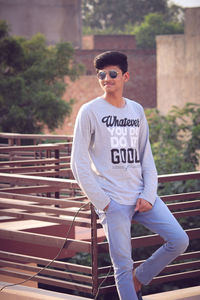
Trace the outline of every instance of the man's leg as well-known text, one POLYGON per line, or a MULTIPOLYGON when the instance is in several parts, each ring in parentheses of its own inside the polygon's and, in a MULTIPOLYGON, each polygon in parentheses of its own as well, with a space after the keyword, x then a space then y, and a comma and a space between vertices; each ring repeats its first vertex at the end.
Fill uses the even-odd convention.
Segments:
POLYGON ((102 211, 98 211, 99 216, 107 238, 109 245, 109 249, 110 255, 113 265, 116 285, 118 292, 120 300, 138 300, 135 290, 133 282, 133 273, 132 275, 133 267, 132 255, 131 240, 131 235, 130 230, 132 217, 134 213, 134 206, 130 205, 122 205, 112 200, 106 213, 102 211))
POLYGON ((161 246, 158 250, 154 252, 152 256, 150 257, 134 271, 137 278, 141 283, 146 285, 152 280, 154 276, 158 275, 166 266, 178 256, 184 252, 188 246, 189 240, 187 235, 169 210, 164 202, 159 198, 157 198, 152 210, 142 213, 136 213, 134 216, 134 220, 148 228, 152 231, 160 235, 164 240, 165 244, 161 246))

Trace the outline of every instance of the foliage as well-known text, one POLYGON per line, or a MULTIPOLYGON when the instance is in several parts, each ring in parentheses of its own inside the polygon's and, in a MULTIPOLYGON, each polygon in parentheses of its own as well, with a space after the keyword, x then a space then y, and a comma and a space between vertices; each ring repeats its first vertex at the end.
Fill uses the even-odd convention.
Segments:
MULTIPOLYGON (((195 171, 199 163, 200 135, 200 104, 188 103, 182 108, 174 106, 167 116, 161 115, 158 110, 154 109, 145 110, 148 121, 150 130, 150 139, 153 153, 158 172, 158 174, 170 174, 175 173, 195 171)), ((159 185, 159 190, 160 194, 170 194, 176 192, 185 192, 192 189, 195 190, 198 186, 198 182, 194 181, 187 181, 186 183, 180 182, 168 183, 159 185)))
POLYGON ((168 0, 124 0, 125 1, 117 0, 82 0, 82 14, 84 29, 85 27, 84 34, 89 32, 88 28, 90 28, 93 33, 101 31, 105 32, 109 29, 110 32, 115 33, 119 33, 123 32, 127 34, 126 29, 127 24, 132 27, 139 24, 143 21, 145 16, 150 13, 158 13, 164 15, 167 21, 179 22, 183 14, 181 14, 183 10, 178 6, 174 5, 168 6, 168 0))
POLYGON ((66 115, 69 115, 71 111, 72 99, 68 104, 61 99, 66 87, 64 76, 69 76, 73 81, 81 71, 81 67, 73 63, 73 49, 70 43, 65 42, 59 43, 54 46, 47 46, 45 37, 39 33, 28 40, 22 37, 13 37, 9 35, 8 26, 5 21, 0 21, 0 50, 1 54, 0 59, 0 130, 6 132, 33 133, 39 133, 46 126, 51 130, 61 125, 66 115))
POLYGON ((132 31, 130 26, 129 32, 135 35, 138 48, 155 48, 156 46, 156 35, 177 34, 183 33, 184 31, 183 24, 181 23, 177 23, 165 21, 165 19, 163 15, 155 13, 151 13, 147 15, 146 15, 144 19, 144 22, 141 23, 141 25, 137 25, 132 28, 132 31))

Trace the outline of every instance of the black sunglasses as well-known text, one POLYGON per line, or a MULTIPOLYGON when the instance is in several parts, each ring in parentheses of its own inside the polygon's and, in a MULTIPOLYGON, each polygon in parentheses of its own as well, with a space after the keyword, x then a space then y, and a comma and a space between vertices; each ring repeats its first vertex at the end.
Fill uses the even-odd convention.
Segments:
POLYGON ((110 70, 108 71, 100 71, 97 73, 97 77, 101 80, 104 80, 107 74, 109 74, 110 78, 115 79, 118 75, 120 73, 114 70, 110 70))

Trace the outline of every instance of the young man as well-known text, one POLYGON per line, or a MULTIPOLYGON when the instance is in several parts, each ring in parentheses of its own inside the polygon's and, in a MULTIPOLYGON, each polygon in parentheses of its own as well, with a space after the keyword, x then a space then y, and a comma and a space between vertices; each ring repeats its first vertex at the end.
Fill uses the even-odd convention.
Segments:
POLYGON ((108 240, 110 254, 114 269, 115 280, 119 298, 123 300, 141 300, 141 286, 147 284, 169 263, 179 255, 184 252, 188 245, 188 237, 161 199, 157 195, 157 173, 149 141, 148 126, 143 109, 140 104, 123 97, 123 91, 124 85, 129 79, 127 59, 126 55, 120 52, 108 51, 97 56, 94 61, 99 83, 103 91, 103 95, 83 105, 80 110, 76 120, 71 162, 72 171, 81 188, 91 201, 95 207, 108 240), (155 253, 142 264, 134 270, 133 266, 130 228, 132 219, 142 224, 162 237, 165 242, 155 253))

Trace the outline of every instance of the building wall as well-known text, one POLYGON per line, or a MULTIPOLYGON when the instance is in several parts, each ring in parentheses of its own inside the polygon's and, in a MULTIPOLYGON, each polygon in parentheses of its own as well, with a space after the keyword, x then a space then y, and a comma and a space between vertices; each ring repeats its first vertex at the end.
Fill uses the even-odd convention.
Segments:
POLYGON ((158 36, 157 39, 157 106, 161 113, 166 114, 171 109, 173 105, 180 107, 184 106, 188 102, 200 103, 200 7, 198 8, 189 8, 185 10, 185 33, 181 35, 158 36))
POLYGON ((46 37, 49 44, 54 44, 62 40, 65 41, 70 41, 76 47, 81 48, 81 0, 0 0, 0 19, 3 19, 7 21, 11 27, 11 34, 16 35, 21 35, 29 39, 33 35, 39 32, 43 33, 46 37))

